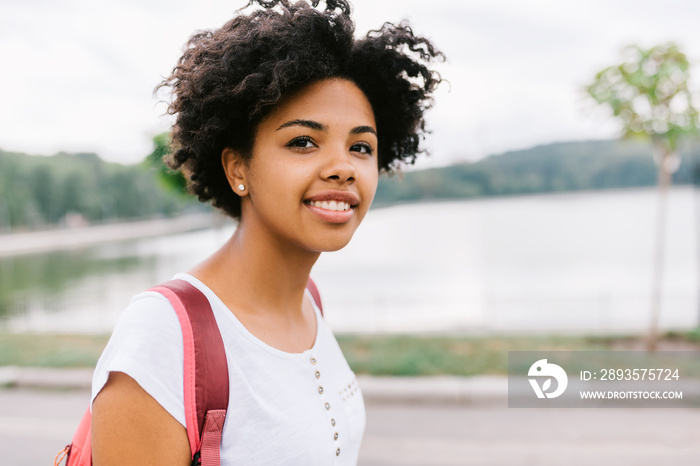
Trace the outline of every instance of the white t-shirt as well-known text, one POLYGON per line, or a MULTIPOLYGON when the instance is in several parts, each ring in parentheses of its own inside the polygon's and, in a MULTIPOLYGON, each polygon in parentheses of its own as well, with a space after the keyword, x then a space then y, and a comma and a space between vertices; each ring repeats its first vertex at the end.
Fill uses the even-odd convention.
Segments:
MULTIPOLYGON (((356 377, 349 367, 331 331, 314 304, 317 323, 317 334, 313 347, 301 353, 289 353, 273 348, 252 335, 214 293, 200 281, 188 274, 178 274, 174 278, 186 280, 203 292, 211 304, 225 346, 230 380, 229 404, 221 442, 221 465, 356 465, 366 420, 364 402, 356 377)), ((105 384, 111 371, 123 372, 131 377, 178 421, 185 426, 183 383, 183 346, 181 329, 174 309, 164 296, 155 292, 144 292, 134 297, 120 319, 96 367, 92 387, 93 400, 105 384)))

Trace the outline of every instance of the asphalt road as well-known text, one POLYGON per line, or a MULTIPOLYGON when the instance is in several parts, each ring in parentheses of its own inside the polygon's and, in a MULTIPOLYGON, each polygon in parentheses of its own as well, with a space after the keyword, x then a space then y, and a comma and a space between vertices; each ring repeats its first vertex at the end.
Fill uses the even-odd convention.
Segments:
MULTIPOLYGON (((368 401, 367 406, 368 423, 359 463, 366 466, 414 465, 537 466, 585 465, 646 466, 697 466, 700 462, 700 409, 509 409, 501 403, 492 403, 485 406, 413 403, 390 404, 368 401)), ((89 398, 88 392, 83 390, 60 391, 54 390, 0 389, 0 464, 18 466, 51 464, 54 456, 70 439, 89 398)))
POLYGON ((697 466, 700 462, 700 410, 680 409, 510 409, 503 404, 488 406, 408 405, 367 405, 368 422, 360 463, 365 466, 416 465, 532 466, 687 466, 697 466))

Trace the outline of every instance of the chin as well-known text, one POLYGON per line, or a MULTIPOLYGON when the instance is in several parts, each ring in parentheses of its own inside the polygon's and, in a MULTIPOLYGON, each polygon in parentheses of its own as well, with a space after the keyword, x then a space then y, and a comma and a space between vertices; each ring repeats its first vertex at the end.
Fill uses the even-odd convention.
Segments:
POLYGON ((314 245, 309 245, 314 251, 321 252, 334 252, 339 250, 345 247, 351 241, 352 235, 347 236, 343 235, 332 235, 335 236, 321 239, 320 237, 318 241, 314 241, 314 245))
POLYGON ((350 241, 346 241, 346 242, 335 244, 327 245, 323 247, 317 249, 319 253, 320 252, 333 252, 338 251, 344 248, 349 242, 350 241))

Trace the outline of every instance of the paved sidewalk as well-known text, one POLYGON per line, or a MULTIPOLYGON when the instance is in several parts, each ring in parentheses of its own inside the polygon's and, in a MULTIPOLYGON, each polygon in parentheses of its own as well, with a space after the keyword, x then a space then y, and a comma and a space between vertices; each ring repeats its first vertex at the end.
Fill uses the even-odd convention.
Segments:
POLYGON ((367 402, 367 426, 358 464, 362 466, 655 466, 697 466, 700 462, 700 409, 510 409, 504 406, 398 404, 386 405, 367 402))
POLYGON ((91 386, 93 368, 62 369, 26 367, 6 366, 0 366, 0 387, 25 388, 54 389, 58 390, 75 389, 89 389, 91 386))
POLYGON ((48 230, 6 234, 0 235, 0 257, 16 256, 15 255, 81 248, 110 242, 161 236, 168 234, 179 233, 214 227, 222 223, 222 216, 205 213, 194 213, 172 218, 159 218, 148 220, 125 222, 76 228, 56 228, 48 230))
MULTIPOLYGON (((461 404, 479 403, 481 405, 495 403, 506 404, 508 391, 506 376, 486 376, 464 377, 447 376, 427 377, 379 377, 360 375, 358 379, 365 399, 372 402, 386 403, 407 402, 461 404)), ((93 369, 55 369, 5 366, 0 368, 0 386, 27 389, 54 389, 58 390, 79 389, 90 389, 93 369)))

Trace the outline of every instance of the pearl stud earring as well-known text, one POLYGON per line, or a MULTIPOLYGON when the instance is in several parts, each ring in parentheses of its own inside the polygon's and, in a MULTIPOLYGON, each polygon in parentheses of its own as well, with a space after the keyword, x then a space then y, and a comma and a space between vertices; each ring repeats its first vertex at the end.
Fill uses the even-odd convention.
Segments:
POLYGON ((241 191, 245 190, 245 185, 241 184, 239 184, 238 187, 239 190, 241 191))

